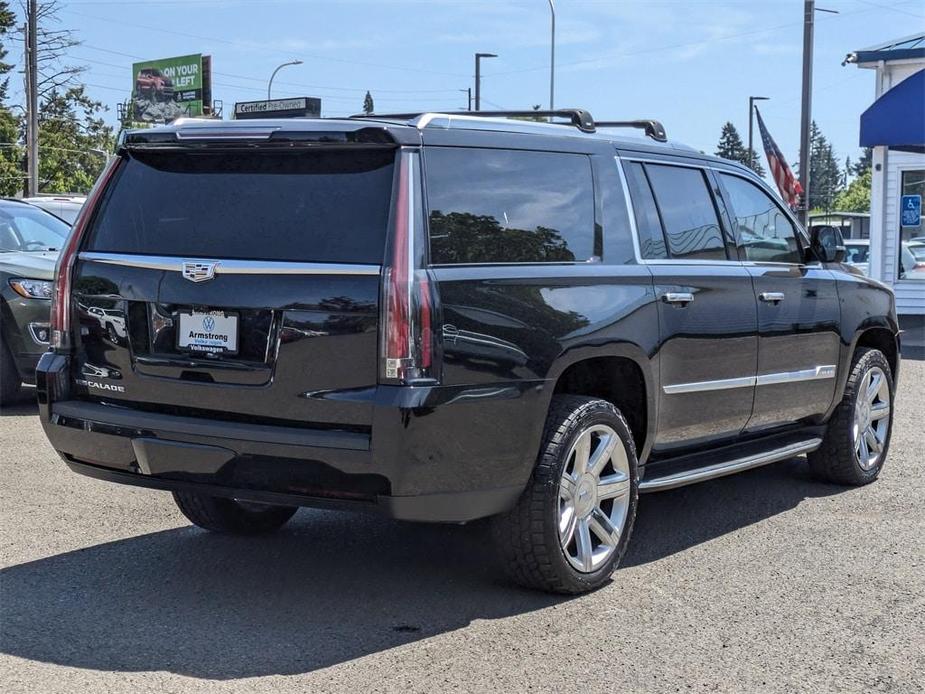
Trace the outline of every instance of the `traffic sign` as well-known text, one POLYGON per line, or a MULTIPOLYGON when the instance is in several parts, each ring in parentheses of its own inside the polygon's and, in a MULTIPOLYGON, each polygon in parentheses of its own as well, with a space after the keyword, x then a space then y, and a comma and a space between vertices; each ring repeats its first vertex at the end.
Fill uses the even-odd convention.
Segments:
POLYGON ((922 195, 903 195, 901 198, 901 227, 917 227, 921 226, 922 195))

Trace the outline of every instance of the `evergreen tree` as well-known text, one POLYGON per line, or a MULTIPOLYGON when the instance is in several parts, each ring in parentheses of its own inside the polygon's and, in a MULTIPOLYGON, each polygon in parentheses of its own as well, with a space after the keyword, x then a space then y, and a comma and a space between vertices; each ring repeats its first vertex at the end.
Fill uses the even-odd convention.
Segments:
POLYGON ((814 121, 811 128, 810 187, 809 208, 816 209, 831 210, 836 197, 844 187, 844 178, 833 148, 814 121))
POLYGON ((364 99, 363 106, 363 112, 366 114, 372 114, 374 111, 374 102, 370 92, 367 91, 364 99))
POLYGON ((760 176, 764 176, 764 170, 760 162, 760 158, 756 151, 747 149, 733 123, 728 122, 722 127, 721 136, 715 154, 720 157, 741 163, 749 167, 760 176))
POLYGON ((862 151, 862 156, 858 161, 852 164, 849 170, 851 175, 858 177, 871 169, 872 165, 872 148, 866 146, 862 151))
POLYGON ((727 121, 722 128, 721 135, 715 155, 732 161, 743 162, 747 157, 745 147, 738 132, 733 123, 727 121))
MULTIPOLYGON (((811 143, 810 158, 809 209, 829 211, 833 209, 836 197, 844 189, 845 178, 833 148, 823 134, 814 120, 811 125, 810 137, 811 143)), ((795 167, 799 176, 799 164, 795 167)))
POLYGON ((748 157, 748 161, 743 162, 747 166, 753 170, 757 175, 762 177, 765 175, 765 171, 761 163, 761 157, 753 148, 750 152, 750 157, 748 157))

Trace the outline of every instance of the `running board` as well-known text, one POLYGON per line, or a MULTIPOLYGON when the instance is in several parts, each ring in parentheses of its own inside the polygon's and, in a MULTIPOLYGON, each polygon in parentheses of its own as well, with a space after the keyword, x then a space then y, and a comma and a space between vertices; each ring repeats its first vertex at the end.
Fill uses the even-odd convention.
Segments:
POLYGON ((667 490, 725 476, 783 460, 815 450, 821 445, 823 439, 816 437, 795 442, 769 451, 753 454, 703 467, 686 470, 665 476, 642 480, 639 484, 639 492, 643 493, 667 490))

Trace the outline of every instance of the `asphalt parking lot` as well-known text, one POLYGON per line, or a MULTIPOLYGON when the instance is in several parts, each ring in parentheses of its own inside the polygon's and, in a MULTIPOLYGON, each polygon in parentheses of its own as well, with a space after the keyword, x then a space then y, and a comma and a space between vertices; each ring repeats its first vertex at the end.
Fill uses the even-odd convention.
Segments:
POLYGON ((340 513, 303 510, 281 533, 263 539, 218 537, 191 528, 165 493, 110 485, 69 473, 46 442, 30 402, 4 410, 0 419, 0 689, 5 692, 214 692, 661 691, 922 691, 925 679, 925 361, 903 362, 890 459, 878 483, 851 490, 813 482, 801 458, 689 488, 643 497, 631 547, 612 583, 594 594, 569 600, 525 591, 506 585, 493 565, 484 526, 424 526, 340 513))

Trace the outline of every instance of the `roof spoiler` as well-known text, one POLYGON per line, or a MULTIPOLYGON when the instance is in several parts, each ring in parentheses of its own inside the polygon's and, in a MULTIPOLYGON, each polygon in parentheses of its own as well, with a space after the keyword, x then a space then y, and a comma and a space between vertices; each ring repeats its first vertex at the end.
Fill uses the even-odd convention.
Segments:
POLYGON ((304 129, 283 128, 275 126, 257 126, 239 127, 216 124, 213 128, 200 126, 185 129, 182 125, 160 129, 142 129, 125 131, 119 136, 118 149, 165 149, 219 147, 247 148, 259 145, 281 147, 394 147, 398 145, 388 130, 377 127, 364 127, 353 130, 338 130, 321 127, 316 129, 307 124, 304 129))

